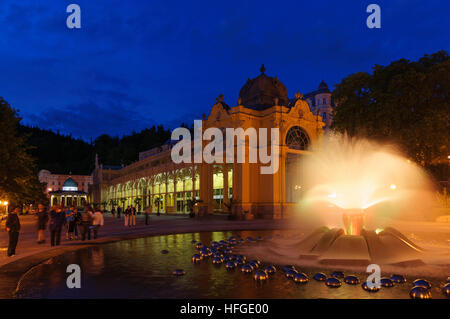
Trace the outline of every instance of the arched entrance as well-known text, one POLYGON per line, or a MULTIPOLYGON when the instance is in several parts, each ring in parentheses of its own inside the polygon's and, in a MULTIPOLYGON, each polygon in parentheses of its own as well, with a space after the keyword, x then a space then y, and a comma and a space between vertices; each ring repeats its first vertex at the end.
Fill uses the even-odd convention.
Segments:
POLYGON ((304 155, 303 153, 307 150, 310 144, 310 138, 304 129, 298 126, 293 126, 287 132, 285 140, 285 144, 288 148, 285 165, 286 169, 285 175, 286 187, 286 202, 290 203, 294 203, 300 200, 305 189, 303 182, 303 167, 301 159, 304 155))

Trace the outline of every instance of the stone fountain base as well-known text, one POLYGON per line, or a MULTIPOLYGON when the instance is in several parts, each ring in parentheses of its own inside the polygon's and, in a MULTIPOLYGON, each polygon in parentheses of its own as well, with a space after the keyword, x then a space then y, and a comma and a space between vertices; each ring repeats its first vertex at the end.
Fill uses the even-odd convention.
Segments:
POLYGON ((353 265, 384 264, 409 266, 420 265, 424 264, 421 258, 423 250, 405 237, 405 236, 393 228, 387 228, 377 234, 375 231, 367 230, 363 229, 360 235, 345 235, 344 229, 336 228, 330 229, 327 227, 321 227, 315 231, 306 238, 298 243, 293 248, 300 253, 298 258, 305 259, 314 259, 323 264, 348 265, 353 265))

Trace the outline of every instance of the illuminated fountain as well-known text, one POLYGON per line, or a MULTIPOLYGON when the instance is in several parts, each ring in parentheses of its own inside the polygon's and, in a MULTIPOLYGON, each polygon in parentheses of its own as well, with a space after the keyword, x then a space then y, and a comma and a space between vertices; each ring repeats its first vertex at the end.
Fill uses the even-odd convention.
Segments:
POLYGON ((431 185, 427 176, 419 167, 400 155, 393 148, 382 146, 364 139, 354 139, 341 135, 331 135, 326 137, 317 145, 318 149, 312 149, 311 155, 304 156, 301 162, 303 176, 299 177, 297 183, 304 185, 308 190, 302 197, 300 201, 301 218, 318 217, 325 226, 319 228, 307 236, 295 241, 279 239, 272 240, 268 249, 275 254, 287 256, 295 252, 300 260, 315 260, 322 264, 353 265, 366 265, 372 263, 398 265, 422 265, 423 250, 394 228, 385 226, 386 218, 401 217, 407 219, 418 217, 424 210, 426 204, 430 202, 430 193, 431 185))

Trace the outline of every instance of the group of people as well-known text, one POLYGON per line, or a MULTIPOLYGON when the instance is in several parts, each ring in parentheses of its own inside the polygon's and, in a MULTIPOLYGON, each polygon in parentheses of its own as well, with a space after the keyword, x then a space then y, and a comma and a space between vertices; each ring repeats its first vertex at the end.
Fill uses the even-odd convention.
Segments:
MULTIPOLYGON (((124 216, 124 225, 127 227, 136 226, 136 209, 135 207, 131 205, 126 208, 123 212, 124 216)), ((117 218, 121 219, 122 208, 119 206, 116 211, 115 207, 114 206, 111 210, 112 217, 116 217, 116 213, 117 214, 117 218)), ((149 217, 151 213, 150 207, 146 207, 144 212, 145 216, 145 225, 149 225, 149 217)), ((159 216, 159 212, 157 215, 159 216)))
MULTIPOLYGON (((93 208, 87 204, 80 212, 75 206, 65 207, 62 205, 54 205, 48 209, 42 204, 38 204, 36 208, 29 211, 37 217, 37 244, 44 244, 46 241, 45 231, 48 227, 50 234, 50 246, 56 246, 60 245, 61 239, 61 235, 65 230, 65 236, 66 240, 76 240, 80 239, 83 241, 91 239, 91 230, 93 233, 93 238, 97 239, 100 227, 104 225, 103 213, 99 207, 93 208)), ((6 222, 6 230, 9 235, 9 244, 7 254, 10 257, 16 255, 16 249, 19 238, 19 233, 21 226, 19 216, 21 212, 21 208, 17 207, 9 213, 6 222)), ((124 226, 129 227, 136 226, 136 208, 133 206, 129 206, 123 210, 124 220, 124 226)), ((117 212, 113 206, 111 212, 114 217, 121 218, 122 208, 118 206, 117 212)), ((149 225, 150 207, 145 208, 145 225, 149 225)))
MULTIPOLYGON (((32 211, 37 217, 38 244, 46 243, 45 232, 47 225, 50 232, 50 242, 51 246, 56 246, 60 245, 62 231, 65 230, 66 236, 66 240, 72 240, 81 238, 82 241, 91 239, 91 229, 95 240, 97 238, 100 227, 104 225, 103 213, 98 207, 94 210, 91 206, 85 206, 81 213, 75 206, 65 207, 61 205, 53 205, 49 211, 44 205, 38 204, 37 209, 32 211)), ((21 226, 19 216, 21 207, 17 207, 9 213, 6 222, 6 230, 9 235, 9 244, 7 254, 10 258, 15 255, 21 226)))

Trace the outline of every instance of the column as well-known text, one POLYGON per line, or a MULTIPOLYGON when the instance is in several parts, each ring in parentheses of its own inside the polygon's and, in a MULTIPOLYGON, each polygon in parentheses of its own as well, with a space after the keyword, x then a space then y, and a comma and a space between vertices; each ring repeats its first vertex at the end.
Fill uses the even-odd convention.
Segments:
POLYGON ((166 172, 165 177, 165 213, 169 212, 168 211, 168 175, 166 172))
POLYGON ((213 212, 213 204, 212 200, 213 194, 213 185, 212 166, 211 164, 203 163, 200 166, 200 200, 202 201, 199 205, 199 216, 203 216, 209 214, 213 212))
POLYGON ((177 209, 177 172, 175 169, 174 174, 174 190, 173 194, 174 206, 174 210, 175 212, 179 211, 177 209))
POLYGON ((223 168, 222 172, 223 176, 223 186, 224 184, 223 193, 223 199, 222 210, 223 212, 228 211, 228 207, 224 204, 227 204, 227 206, 229 202, 228 193, 228 164, 223 164, 223 168))

